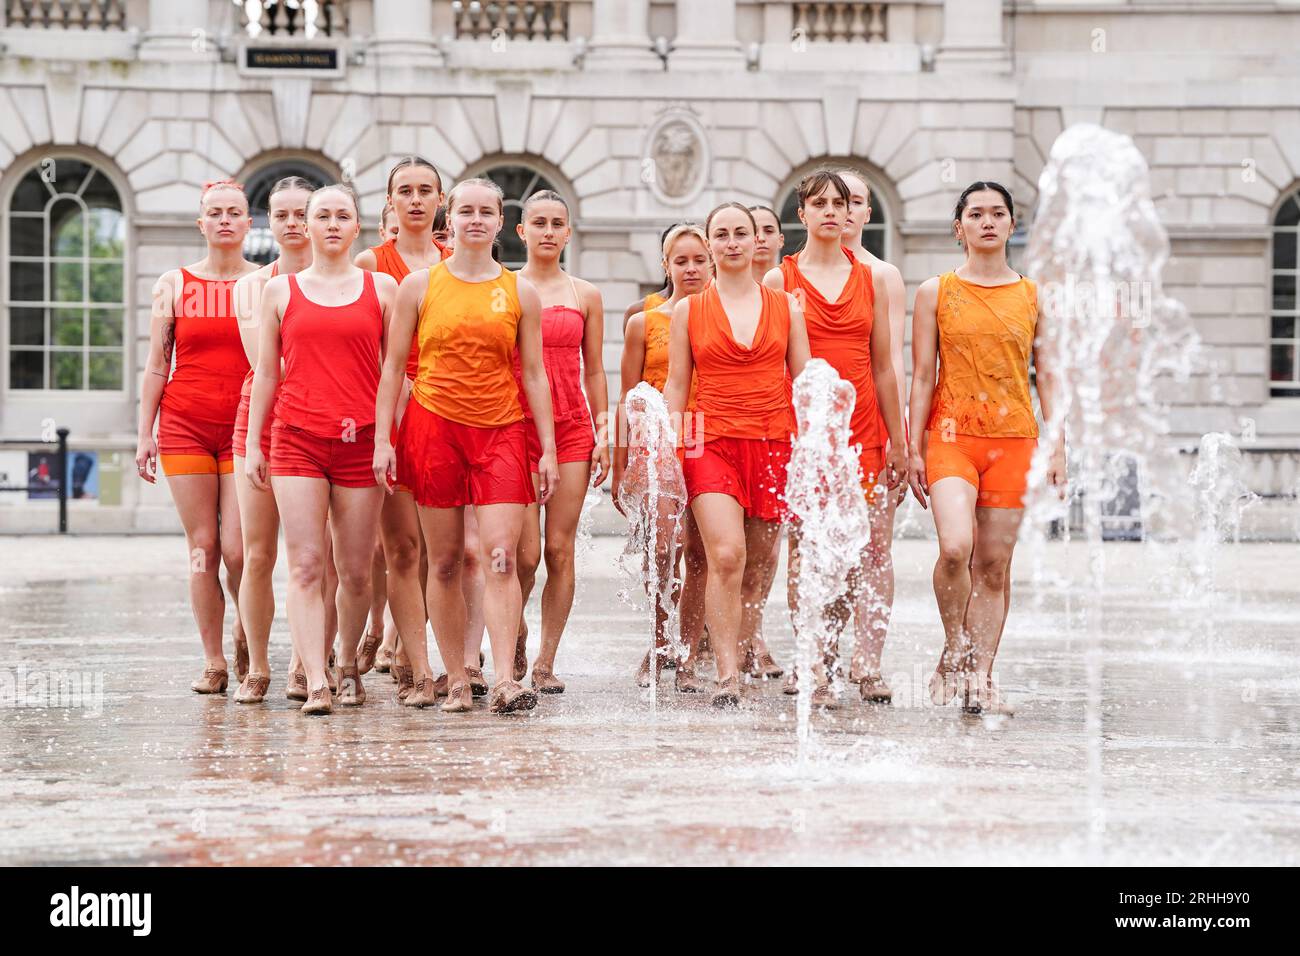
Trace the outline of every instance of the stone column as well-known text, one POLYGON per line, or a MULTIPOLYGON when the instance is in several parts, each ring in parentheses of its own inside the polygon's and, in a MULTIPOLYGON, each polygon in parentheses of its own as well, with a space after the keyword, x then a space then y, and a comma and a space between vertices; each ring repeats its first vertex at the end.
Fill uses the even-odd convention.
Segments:
POLYGON ((443 65, 443 57, 435 42, 433 27, 433 4, 425 0, 373 0, 374 35, 367 49, 373 60, 384 66, 411 66, 434 67, 443 65))
POLYGON ((1009 66, 1008 52, 1002 36, 1002 0, 944 0, 943 23, 943 36, 936 58, 936 70, 966 69, 996 69, 1009 66))
POLYGON ((736 35, 735 12, 735 0, 677 0, 677 33, 669 59, 669 68, 675 70, 745 69, 745 57, 736 35))
POLYGON ((662 63, 652 49, 652 39, 649 35, 648 20, 649 0, 593 0, 592 31, 589 51, 584 62, 588 68, 633 70, 640 69, 662 69, 662 63))
POLYGON ((191 62, 216 60, 219 56, 215 26, 209 22, 209 3, 205 0, 150 0, 148 26, 142 39, 139 54, 142 60, 186 61, 191 62))

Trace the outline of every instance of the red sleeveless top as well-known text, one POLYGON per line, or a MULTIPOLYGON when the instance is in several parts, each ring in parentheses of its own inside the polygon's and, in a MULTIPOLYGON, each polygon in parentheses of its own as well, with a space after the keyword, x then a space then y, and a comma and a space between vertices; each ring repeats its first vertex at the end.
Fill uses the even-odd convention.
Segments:
POLYGON ((238 320, 234 312, 232 290, 236 282, 201 278, 181 268, 182 290, 174 305, 174 369, 162 393, 161 408, 172 414, 197 422, 233 425, 239 403, 242 383, 250 368, 239 334, 238 320))
MULTIPOLYGON (((411 271, 397 249, 395 238, 391 238, 380 245, 370 248, 376 259, 376 270, 392 276, 399 284, 411 271)), ((411 350, 407 360, 406 377, 413 382, 417 378, 419 351, 418 327, 417 334, 413 336, 411 350)), ((441 258, 446 258, 446 250, 443 245, 433 240, 441 258)))
POLYGON ((290 298, 282 316, 280 329, 284 370, 275 409, 276 427, 293 426, 321 438, 338 439, 374 423, 375 405, 380 376, 383 327, 382 308, 376 292, 372 273, 365 271, 360 295, 354 302, 339 306, 324 306, 309 299, 302 293, 295 275, 289 275, 290 298))

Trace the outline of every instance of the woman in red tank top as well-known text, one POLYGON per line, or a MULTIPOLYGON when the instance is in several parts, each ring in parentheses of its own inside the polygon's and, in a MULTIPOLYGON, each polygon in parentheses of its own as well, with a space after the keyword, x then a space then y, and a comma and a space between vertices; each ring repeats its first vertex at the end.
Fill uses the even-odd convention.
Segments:
POLYGON ((261 335, 249 417, 249 434, 259 435, 275 403, 270 467, 256 442, 246 448, 246 472, 256 488, 273 488, 284 528, 290 567, 288 606, 291 636, 306 673, 308 696, 303 713, 329 713, 333 703, 326 676, 326 633, 322 589, 327 521, 329 516, 339 581, 338 622, 341 645, 337 678, 340 704, 361 705, 366 696, 355 661, 370 602, 371 561, 382 495, 371 470, 375 438, 374 408, 387 325, 397 285, 391 277, 358 269, 348 260, 348 251, 361 230, 356 198, 348 187, 333 185, 314 192, 307 208, 313 264, 297 275, 278 276, 267 284, 261 303, 261 335))
MULTIPOLYGON (((893 372, 887 297, 883 282, 841 245, 850 196, 846 183, 834 172, 819 170, 802 179, 798 188, 800 218, 808 230, 805 247, 767 275, 765 283, 793 294, 802 302, 812 355, 828 362, 855 389, 856 399, 850 422, 850 444, 858 446, 863 485, 868 503, 880 511, 893 489, 905 484, 906 463, 901 396, 893 372)), ((840 621, 854 621, 855 659, 873 659, 876 667, 871 680, 860 685, 863 697, 878 701, 888 700, 888 689, 879 675, 880 648, 867 628, 868 609, 879 602, 869 580, 869 570, 878 559, 864 547, 859 568, 850 579, 848 592, 825 612, 840 621)), ((812 665, 816 684, 812 700, 816 706, 833 707, 839 702, 831 673, 839 647, 823 646, 824 660, 812 665)), ((790 528, 790 576, 797 583, 799 561, 797 525, 790 528)), ((792 612, 797 610, 797 585, 788 588, 792 612)), ((793 673, 785 692, 798 692, 793 673)))
POLYGON ((691 510, 699 528, 707 558, 706 617, 717 663, 718 685, 710 701, 719 708, 739 704, 738 644, 741 633, 753 633, 762 584, 769 578, 768 565, 784 514, 783 493, 794 417, 786 385, 786 376, 798 376, 810 356, 800 305, 790 295, 767 288, 752 277, 756 223, 746 207, 730 202, 712 210, 705 224, 716 273, 714 285, 676 305, 671 331, 669 376, 665 394, 671 417, 682 423, 692 375, 697 374, 697 428, 685 436, 685 476, 691 510))
MULTIPOLYGON (((279 515, 272 493, 253 487, 245 472, 248 412, 259 340, 258 309, 264 287, 274 276, 296 274, 311 264, 311 247, 306 228, 306 208, 313 186, 297 176, 281 179, 272 187, 268 200, 268 222, 280 253, 275 261, 238 280, 233 291, 242 344, 251 366, 244 382, 234 433, 234 480, 243 537, 244 574, 241 583, 239 614, 247 639, 250 662, 234 700, 242 704, 263 702, 271 681, 267 646, 275 609, 272 575, 277 558, 279 515)), ((296 699, 306 700, 305 681, 295 654, 290 661, 289 693, 296 699)), ((270 459, 271 428, 269 418, 260 439, 263 456, 270 459)), ((327 624, 326 631, 332 641, 333 629, 327 624)))
MULTIPOLYGON (((588 488, 601 486, 611 469, 607 438, 608 396, 602 352, 604 326, 603 303, 597 287, 564 273, 559 260, 570 235, 568 206, 558 194, 546 189, 526 199, 517 231, 527 247, 527 265, 518 273, 533 285, 541 299, 543 358, 550 387, 560 481, 556 491, 546 504, 545 549, 547 577, 542 596, 541 644, 532 668, 532 687, 540 693, 562 693, 566 686, 554 674, 555 655, 574 600, 575 535, 588 488)), ((517 554, 523 606, 527 605, 542 555, 541 504, 528 505, 517 554)), ((541 448, 522 386, 521 371, 516 357, 516 376, 520 386, 528 430, 529 460, 535 475, 541 448)), ((527 627, 521 615, 514 665, 514 680, 522 680, 527 667, 527 627)))
MULTIPOLYGON (((241 345, 230 293, 236 280, 258 268, 243 258, 242 245, 251 223, 243 187, 227 181, 208 184, 201 195, 198 227, 207 244, 206 256, 190 266, 164 273, 154 287, 149 354, 142 383, 136 460, 139 477, 153 484, 160 463, 187 537, 191 605, 204 650, 204 674, 190 686, 197 693, 223 693, 229 683, 222 638, 225 601, 219 577, 220 564, 226 564, 227 586, 236 605, 243 566, 242 543, 233 477, 233 433, 241 386, 249 366, 241 345)), ((247 644, 236 614, 234 638, 237 663, 247 660, 247 644)))
MULTIPOLYGON (((388 177, 387 198, 397 230, 396 235, 358 254, 354 262, 359 268, 389 275, 399 284, 414 271, 425 269, 441 261, 443 252, 432 236, 433 220, 444 199, 440 175, 432 163, 418 156, 406 156, 393 166, 388 177)), ((427 585, 427 564, 415 504, 409 489, 398 486, 394 495, 385 495, 380 520, 381 559, 386 570, 386 595, 399 638, 393 649, 392 669, 399 686, 399 699, 404 699, 413 683, 413 671, 401 636, 406 635, 408 645, 417 630, 422 632, 428 619, 422 597, 427 585)), ((363 674, 373 667, 383 636, 373 619, 359 651, 357 664, 363 674)), ((399 425, 417 369, 418 350, 414 343, 406 361, 406 379, 399 402, 396 421, 399 425)))

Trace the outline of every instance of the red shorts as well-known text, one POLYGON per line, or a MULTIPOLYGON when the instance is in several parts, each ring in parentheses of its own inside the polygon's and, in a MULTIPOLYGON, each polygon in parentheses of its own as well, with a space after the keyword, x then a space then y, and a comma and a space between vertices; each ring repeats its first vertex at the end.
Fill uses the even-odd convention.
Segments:
MULTIPOLYGON (((246 444, 248 420, 251 398, 250 394, 241 391, 241 397, 235 419, 232 440, 234 457, 242 458, 246 456, 246 444)), ((268 415, 264 425, 261 448, 264 457, 269 463, 272 438, 272 427, 274 423, 274 399, 271 414, 268 415)))
POLYGON ((277 421, 272 431, 271 452, 269 459, 271 476, 321 478, 336 486, 351 488, 363 488, 376 486, 373 470, 374 446, 374 424, 358 430, 351 442, 338 438, 324 438, 309 433, 299 428, 277 421))
POLYGON ((233 418, 228 424, 199 421, 163 408, 159 416, 158 440, 159 460, 166 475, 209 474, 229 474, 233 469, 233 418))
MULTIPOLYGON (((595 447, 595 437, 590 418, 585 416, 581 418, 555 422, 555 438, 557 453, 557 464, 590 461, 595 447)), ((527 456, 530 471, 536 475, 542 451, 539 437, 534 424, 531 420, 526 420, 527 456)))
POLYGON ((400 426, 396 450, 398 483, 410 489, 417 504, 423 507, 442 508, 508 503, 529 504, 536 499, 528 469, 526 429, 523 420, 495 428, 469 426, 444 418, 413 400, 407 406, 400 426))
POLYGON ((734 497, 741 505, 747 517, 768 521, 783 521, 786 517, 785 487, 787 467, 791 451, 790 442, 781 440, 716 437, 704 442, 697 455, 685 456, 684 475, 690 502, 704 493, 721 493, 734 497))
POLYGON ((868 504, 874 504, 877 498, 876 485, 886 485, 881 475, 885 462, 885 447, 877 446, 869 448, 862 448, 859 456, 859 460, 862 476, 862 484, 868 504))
POLYGON ((941 433, 931 430, 927 433, 926 464, 927 483, 932 486, 943 477, 961 477, 977 489, 977 506, 993 508, 1022 508, 1028 473, 1037 442, 1037 438, 1021 437, 989 437, 952 435, 946 441, 941 433))

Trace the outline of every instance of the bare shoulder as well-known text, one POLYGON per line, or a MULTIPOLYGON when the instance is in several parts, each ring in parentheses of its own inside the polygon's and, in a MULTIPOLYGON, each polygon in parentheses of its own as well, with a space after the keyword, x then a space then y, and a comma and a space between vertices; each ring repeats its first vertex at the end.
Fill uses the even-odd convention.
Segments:
POLYGON ((173 297, 181 288, 183 281, 180 268, 166 271, 160 276, 153 287, 152 294, 156 297, 161 296, 167 298, 173 297))
POLYGON ((398 287, 397 280, 386 273, 379 272, 374 272, 373 278, 377 291, 390 296, 395 293, 398 287))
POLYGON ((370 247, 355 255, 354 264, 358 267, 370 271, 375 271, 377 267, 377 259, 374 252, 370 247))
POLYGON ((645 324, 645 314, 642 310, 629 317, 624 329, 624 337, 625 343, 635 336, 638 338, 643 337, 645 324))
POLYGON ((764 285, 775 290, 780 291, 784 289, 785 283, 784 275, 779 265, 775 266, 764 275, 763 282, 764 285))

